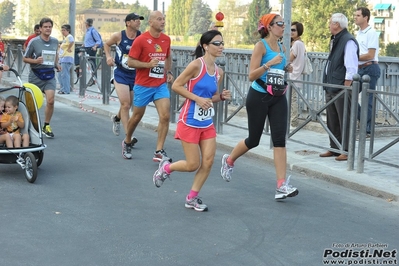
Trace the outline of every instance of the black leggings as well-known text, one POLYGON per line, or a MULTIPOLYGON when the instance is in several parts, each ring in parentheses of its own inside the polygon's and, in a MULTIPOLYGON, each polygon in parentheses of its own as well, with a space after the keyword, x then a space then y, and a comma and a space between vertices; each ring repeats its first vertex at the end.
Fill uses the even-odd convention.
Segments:
POLYGON ((257 91, 250 87, 247 97, 246 104, 248 122, 249 136, 245 139, 245 143, 249 150, 259 145, 260 139, 263 133, 266 120, 268 116, 270 125, 272 142, 274 147, 285 147, 286 141, 287 119, 288 114, 287 104, 287 100, 285 95, 279 97, 257 91))

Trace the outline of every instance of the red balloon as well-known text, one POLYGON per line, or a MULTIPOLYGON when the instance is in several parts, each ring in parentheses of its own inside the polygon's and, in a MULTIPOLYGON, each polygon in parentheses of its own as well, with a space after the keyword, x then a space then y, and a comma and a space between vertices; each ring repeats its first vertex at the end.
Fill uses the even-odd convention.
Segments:
POLYGON ((218 12, 215 16, 216 20, 221 21, 224 19, 224 14, 222 12, 218 12))

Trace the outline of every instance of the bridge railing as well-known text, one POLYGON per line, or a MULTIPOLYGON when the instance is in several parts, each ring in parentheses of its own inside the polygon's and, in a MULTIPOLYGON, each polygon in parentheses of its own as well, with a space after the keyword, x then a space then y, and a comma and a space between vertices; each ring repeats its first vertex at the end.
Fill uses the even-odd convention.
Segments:
MULTIPOLYGON (((373 108, 372 131, 369 152, 365 152, 365 140, 359 133, 358 171, 363 171, 364 161, 366 160, 399 167, 399 162, 393 164, 374 158, 399 142, 399 137, 378 150, 374 153, 374 138, 378 136, 378 132, 397 134, 399 126, 399 58, 385 57, 379 57, 379 65, 382 73, 377 83, 376 91, 369 90, 367 82, 363 84, 363 93, 373 94, 373 108)), ((237 123, 237 117, 245 115, 245 103, 248 91, 251 83, 248 78, 249 66, 252 50, 225 49, 223 56, 217 59, 217 64, 223 68, 225 73, 222 87, 231 91, 232 97, 231 101, 218 103, 215 106, 216 113, 214 118, 214 122, 218 133, 223 134, 224 125, 247 129, 247 124, 237 123)), ((287 139, 294 141, 291 137, 311 123, 318 124, 320 129, 332 136, 325 124, 325 112, 326 106, 333 103, 325 103, 322 79, 322 74, 327 57, 327 53, 308 53, 314 69, 313 73, 304 76, 304 80, 300 89, 289 79, 290 90, 287 95, 290 104, 291 90, 296 90, 298 97, 298 112, 300 120, 299 126, 287 132, 287 139)), ((188 47, 172 47, 173 68, 174 76, 177 77, 194 58, 193 53, 194 48, 188 47)), ((95 92, 102 96, 103 104, 109 104, 109 99, 112 95, 112 90, 109 81, 112 76, 112 69, 106 63, 105 57, 99 55, 97 58, 101 64, 101 89, 95 92)), ((29 68, 23 61, 23 53, 21 45, 8 45, 6 63, 22 73, 28 72, 29 68)), ((175 124, 184 99, 171 91, 171 122, 175 124)), ((344 151, 338 142, 339 149, 334 151, 349 155, 348 170, 353 170, 355 148, 354 143, 348 151, 344 151)), ((358 95, 353 88, 340 86, 349 104, 349 95, 358 95)), ((350 114, 350 126, 355 125, 358 117, 356 108, 352 110, 347 109, 350 114)), ((352 130, 348 137, 350 141, 355 140, 356 130, 352 130)), ((85 95, 87 88, 80 85, 78 94, 85 95)), ((358 97, 351 97, 352 104, 358 105, 358 97)), ((306 143, 312 146, 329 149, 327 146, 318 146, 311 143, 306 143)), ((268 124, 266 124, 264 134, 269 134, 268 124)), ((291 113, 291 104, 287 113, 291 113)), ((362 107, 362 111, 368 109, 362 107)))

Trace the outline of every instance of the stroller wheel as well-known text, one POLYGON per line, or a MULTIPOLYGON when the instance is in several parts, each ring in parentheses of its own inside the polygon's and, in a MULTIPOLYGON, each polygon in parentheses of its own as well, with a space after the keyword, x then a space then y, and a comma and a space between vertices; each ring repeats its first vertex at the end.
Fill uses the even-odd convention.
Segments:
POLYGON ((25 167, 24 172, 25 170, 25 176, 28 182, 33 183, 34 183, 37 177, 37 164, 36 159, 33 153, 29 152, 27 153, 26 153, 24 157, 25 163, 25 167))

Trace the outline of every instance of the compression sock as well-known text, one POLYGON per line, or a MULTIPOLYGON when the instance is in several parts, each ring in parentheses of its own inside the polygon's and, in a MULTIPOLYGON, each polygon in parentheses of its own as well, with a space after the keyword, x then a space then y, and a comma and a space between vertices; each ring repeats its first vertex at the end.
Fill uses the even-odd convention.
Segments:
POLYGON ((278 179, 277 182, 277 188, 280 188, 282 186, 285 181, 285 179, 278 179))
POLYGON ((234 161, 230 159, 230 156, 229 156, 226 161, 229 166, 234 166, 234 161))
POLYGON ((191 190, 190 189, 190 193, 188 195, 188 199, 191 199, 197 196, 198 196, 198 194, 199 192, 191 190))
POLYGON ((170 163, 169 163, 165 165, 164 166, 163 168, 167 174, 171 174, 173 172, 170 168, 170 163))

